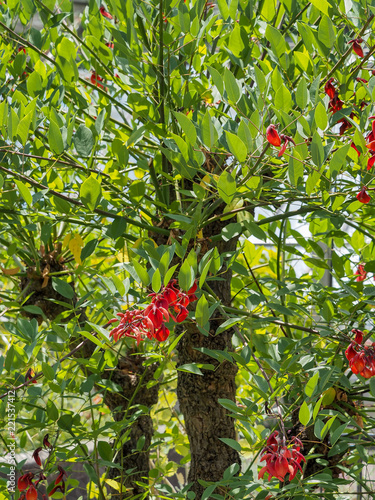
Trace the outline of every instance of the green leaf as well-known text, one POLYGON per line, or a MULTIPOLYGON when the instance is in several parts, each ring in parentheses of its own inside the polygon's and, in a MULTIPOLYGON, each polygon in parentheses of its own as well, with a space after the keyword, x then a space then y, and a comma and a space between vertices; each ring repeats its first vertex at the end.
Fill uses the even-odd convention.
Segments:
POLYGON ((182 265, 178 275, 178 283, 182 290, 187 291, 191 288, 194 282, 195 277, 194 270, 187 260, 185 260, 182 265))
POLYGON ((95 250, 98 244, 98 239, 94 238, 87 243, 86 244, 83 248, 81 252, 81 259, 82 261, 89 257, 95 250))
POLYGON ((265 34, 266 38, 270 43, 272 51, 277 57, 277 58, 281 58, 288 50, 287 45, 284 38, 279 29, 274 28, 271 24, 267 24, 266 30, 265 34))
POLYGON ((241 96, 241 93, 236 79, 232 72, 225 68, 224 73, 224 79, 225 89, 227 93, 228 99, 234 103, 237 103, 241 96))
POLYGON ((47 400, 46 409, 47 415, 49 419, 53 421, 57 421, 59 417, 59 412, 57 408, 51 399, 49 399, 47 400))
POLYGON ((202 295, 198 301, 196 306, 196 310, 195 315, 197 323, 199 326, 203 327, 206 325, 209 320, 210 315, 209 312, 209 308, 207 300, 204 294, 202 294, 202 295))
POLYGON ((369 382, 369 386, 371 395, 374 397, 375 397, 375 378, 371 378, 369 382))
POLYGON ((337 415, 335 415, 329 419, 324 426, 321 431, 321 439, 323 440, 326 435, 331 427, 336 418, 337 415))
POLYGON ((259 225, 252 221, 245 220, 243 223, 245 227, 250 233, 252 235, 259 239, 264 240, 262 241, 267 241, 267 235, 259 225))
POLYGON ((167 271, 164 278, 164 285, 166 286, 172 278, 178 266, 178 264, 176 264, 167 271))
POLYGON ((316 131, 315 133, 312 140, 311 147, 311 151, 312 159, 315 165, 319 167, 321 167, 323 163, 324 159, 324 150, 322 142, 320 137, 318 133, 316 131))
POLYGON ((314 119, 316 124, 322 131, 326 129, 327 128, 328 120, 326 110, 322 102, 319 102, 315 110, 314 119))
POLYGON ((139 278, 144 286, 148 286, 148 285, 150 282, 150 278, 148 274, 146 269, 138 262, 134 260, 135 261, 132 261, 133 266, 139 278))
POLYGON ((328 49, 332 48, 336 41, 336 34, 331 19, 326 15, 321 17, 322 18, 319 24, 318 33, 318 37, 319 41, 323 43, 328 49))
POLYGON ((22 145, 25 145, 28 137, 30 126, 33 116, 33 111, 32 111, 22 118, 17 127, 17 135, 22 145))
POLYGON ((226 137, 230 151, 236 158, 241 163, 245 161, 247 156, 247 149, 245 145, 241 139, 236 135, 226 131, 226 137))
POLYGON ((196 374, 194 375, 199 375, 203 376, 203 374, 197 365, 193 363, 189 364, 185 364, 178 367, 177 370, 180 371, 191 373, 196 374))
POLYGON ((307 405, 306 401, 304 401, 300 408, 299 413, 299 421, 300 421, 302 425, 306 426, 310 420, 311 416, 311 411, 309 405, 307 405))
POLYGON ((47 380, 51 381, 55 379, 55 374, 53 368, 48 364, 44 362, 42 362, 42 371, 47 380))
POLYGON ((161 279, 160 270, 158 269, 157 268, 153 275, 152 280, 152 288, 155 293, 157 293, 160 291, 161 283, 161 279))
POLYGON ((229 438, 219 438, 221 441, 233 449, 239 452, 241 452, 241 446, 236 440, 229 438))
POLYGON ((234 178, 230 172, 224 171, 220 176, 218 180, 217 184, 219 195, 225 203, 230 204, 236 192, 236 182, 234 178))
POLYGON ((56 154, 61 154, 64 150, 64 144, 61 132, 59 127, 55 122, 54 120, 51 120, 50 123, 48 135, 48 141, 52 151, 56 154))
POLYGON ((303 163, 292 156, 289 157, 288 168, 288 174, 290 182, 293 186, 297 186, 303 179, 304 171, 304 167, 303 163))
POLYGON ((104 441, 98 441, 97 446, 99 454, 102 459, 107 461, 111 461, 112 460, 113 452, 112 448, 108 442, 104 441))
POLYGON ((302 76, 297 86, 296 93, 296 101, 298 106, 303 110, 306 106, 308 102, 308 98, 309 96, 306 81, 302 76))
POLYGON ((28 76, 26 86, 27 86, 27 90, 30 96, 33 97, 39 93, 42 89, 42 81, 41 77, 38 72, 34 71, 28 76))
POLYGON ((68 432, 72 430, 73 420, 73 419, 72 415, 68 414, 63 414, 59 419, 57 423, 59 428, 60 427, 63 430, 68 431, 68 432))
POLYGON ((314 392, 316 387, 319 380, 319 372, 316 372, 308 381, 305 387, 305 394, 309 397, 311 397, 314 392))
POLYGON ((275 99, 275 105, 277 109, 280 109, 287 113, 291 110, 293 103, 290 91, 287 88, 283 83, 278 89, 276 92, 275 99))
POLYGON ((188 140, 193 147, 196 143, 197 135, 195 126, 192 121, 187 116, 182 113, 178 112, 173 112, 173 113, 177 119, 179 124, 181 128, 185 134, 188 140))
MULTIPOLYGON (((236 57, 240 57, 242 52, 245 47, 245 45, 241 35, 241 30, 240 26, 236 23, 230 35, 229 40, 228 48, 236 57)), ((236 2, 239 0, 232 0, 231 5, 236 2)))
POLYGON ((101 185, 99 181, 92 175, 86 179, 82 184, 80 190, 80 196, 83 204, 88 208, 93 211, 99 203, 101 196, 101 185))
POLYGON ((64 297, 68 299, 72 299, 73 298, 75 294, 73 289, 72 286, 65 281, 55 277, 53 277, 52 280, 52 286, 54 290, 64 297))
POLYGON ((91 154, 94 143, 94 139, 91 130, 84 125, 80 124, 74 136, 74 143, 77 153, 81 156, 90 156, 91 154))
POLYGON ((216 129, 214 126, 209 113, 207 109, 205 114, 201 123, 201 133, 202 139, 204 144, 210 148, 208 149, 212 149, 216 142, 218 138, 218 134, 216 129))
POLYGON ((32 196, 30 191, 28 187, 25 186, 21 181, 17 180, 15 180, 15 182, 23 198, 30 207, 32 204, 32 196))
POLYGON ((330 6, 327 0, 311 0, 311 4, 313 5, 319 10, 328 16, 329 16, 329 8, 330 6))
POLYGON ((333 153, 329 166, 330 174, 336 176, 339 172, 346 161, 346 157, 351 147, 350 143, 347 145, 343 146, 333 153))
POLYGON ((220 13, 224 21, 228 19, 229 15, 229 9, 226 0, 218 0, 218 5, 220 13))

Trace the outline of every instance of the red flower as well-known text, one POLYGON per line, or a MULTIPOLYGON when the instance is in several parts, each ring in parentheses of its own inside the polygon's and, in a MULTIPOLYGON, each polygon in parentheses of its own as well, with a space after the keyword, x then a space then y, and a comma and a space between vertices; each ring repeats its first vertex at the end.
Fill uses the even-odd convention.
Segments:
POLYGON ((364 268, 364 266, 363 264, 359 264, 357 269, 355 273, 355 275, 357 275, 356 281, 359 282, 361 282, 365 280, 367 275, 367 273, 364 268))
POLYGON ((112 42, 107 42, 105 45, 111 49, 115 48, 114 47, 114 43, 112 42))
POLYGON ((354 51, 359 57, 363 58, 364 56, 363 50, 360 44, 360 43, 364 41, 360 38, 356 38, 356 39, 351 40, 347 43, 351 43, 354 51))
MULTIPOLYGON (((129 310, 124 313, 117 313, 120 318, 120 324, 111 330, 110 335, 116 342, 124 336, 136 338, 138 343, 146 337, 150 339, 154 338, 159 341, 163 341, 167 339, 170 333, 169 329, 164 324, 171 319, 177 322, 182 322, 187 318, 188 314, 187 306, 191 302, 198 300, 194 293, 198 287, 196 283, 185 293, 177 288, 176 280, 172 280, 164 287, 160 293, 153 293, 149 295, 152 297, 151 303, 143 310, 129 310), (170 313, 169 308, 177 312, 176 318, 170 313)), ((119 320, 114 318, 109 321, 110 324, 119 320)))
POLYGON ((39 454, 42 449, 42 447, 38 447, 34 452, 33 455, 32 455, 34 459, 37 464, 37 465, 41 466, 42 464, 41 460, 39 456, 39 454))
POLYGON ((356 80, 363 83, 367 84, 368 82, 367 80, 359 77, 357 77, 356 80))
POLYGON ((113 19, 113 16, 108 12, 106 10, 104 6, 101 6, 99 10, 102 16, 103 16, 109 19, 113 19))
POLYGON ((367 188, 365 185, 361 190, 356 196, 357 199, 362 203, 366 204, 370 202, 371 198, 366 192, 367 188))
POLYGON ((170 332, 167 327, 166 329, 164 322, 159 329, 154 333, 154 338, 160 342, 163 341, 165 341, 168 337, 170 333, 170 332))
POLYGON ((289 474, 289 480, 292 481, 299 469, 302 473, 300 462, 305 459, 300 452, 302 445, 301 441, 295 437, 290 441, 289 447, 279 444, 276 438, 278 434, 277 430, 269 436, 267 444, 263 451, 264 455, 262 456, 261 461, 266 461, 266 465, 259 471, 258 479, 263 478, 266 472, 269 474, 268 479, 270 481, 272 477, 276 477, 279 481, 284 481, 287 474, 289 474))
POLYGON ((284 142, 284 143, 280 150, 278 154, 278 157, 281 157, 284 153, 286 149, 289 142, 292 142, 295 146, 295 141, 289 136, 287 136, 283 134, 281 134, 280 137, 284 142))
POLYGON ((325 86, 325 92, 332 100, 335 96, 336 90, 332 83, 334 80, 334 78, 330 78, 327 82, 325 86))
POLYGON ((370 170, 374 164, 375 162, 375 155, 374 155, 370 157, 367 164, 367 170, 370 170))
POLYGON ((336 92, 334 97, 329 101, 328 108, 333 112, 331 113, 335 113, 338 111, 342 109, 343 103, 344 102, 339 99, 337 92, 336 92))
POLYGON ((354 374, 359 374, 365 378, 369 378, 375 375, 375 343, 368 345, 362 345, 363 339, 363 332, 354 328, 351 332, 355 333, 355 338, 348 347, 345 352, 345 355, 349 362, 349 366, 354 374))
POLYGON ((50 444, 48 440, 49 436, 49 434, 46 434, 43 439, 43 446, 46 448, 52 449, 52 445, 50 444))
POLYGON ((339 120, 338 121, 339 124, 341 121, 342 125, 340 126, 340 130, 339 132, 340 136, 344 135, 346 131, 352 127, 352 124, 345 118, 343 118, 339 120))
POLYGON ((23 491, 26 489, 32 484, 32 480, 34 476, 34 474, 30 472, 29 472, 19 477, 17 484, 19 491, 23 491))
POLYGON ((58 465, 59 474, 56 479, 55 481, 55 485, 56 485, 63 481, 64 477, 64 475, 66 476, 67 474, 65 470, 60 466, 58 465))
POLYGON ((279 135, 275 126, 276 125, 270 124, 266 130, 266 137, 268 142, 274 146, 279 147, 281 146, 281 139, 279 135))
POLYGON ((26 500, 37 500, 37 498, 38 494, 36 489, 32 484, 27 491, 26 494, 26 500))
POLYGON ((92 84, 97 86, 100 88, 105 89, 105 88, 100 82, 104 81, 103 78, 94 71, 93 70, 91 76, 90 80, 92 84))
POLYGON ((37 382, 36 380, 33 380, 36 375, 33 369, 31 368, 29 368, 25 376, 25 383, 28 380, 32 380, 33 385, 34 384, 38 383, 37 382))
POLYGON ((61 484, 56 485, 49 493, 48 496, 52 496, 57 490, 60 490, 63 494, 65 491, 65 484, 63 480, 61 483, 61 484))

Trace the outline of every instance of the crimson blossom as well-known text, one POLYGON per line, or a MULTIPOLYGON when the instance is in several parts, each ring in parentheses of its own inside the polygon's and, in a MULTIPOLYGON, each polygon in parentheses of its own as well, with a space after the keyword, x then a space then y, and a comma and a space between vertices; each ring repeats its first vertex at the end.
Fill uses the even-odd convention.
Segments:
POLYGON ((275 125, 272 124, 267 127, 266 131, 266 135, 267 141, 271 144, 276 147, 281 147, 281 148, 278 154, 278 157, 281 157, 284 153, 289 143, 290 142, 296 145, 295 142, 292 137, 288 136, 284 134, 278 134, 277 130, 275 125), (281 141, 283 141, 283 145, 281 146, 281 141))
POLYGON ((357 269, 355 273, 357 282, 361 282, 365 280, 367 276, 367 272, 366 272, 363 264, 359 264, 357 269))
POLYGON ((349 362, 349 366, 354 374, 359 374, 366 378, 370 378, 375 375, 375 341, 370 345, 363 345, 363 337, 364 335, 362 331, 354 328, 351 332, 355 334, 355 339, 350 344, 346 350, 345 355, 349 362))
POLYGON ((120 320, 113 318, 110 323, 120 321, 119 325, 112 330, 109 335, 112 336, 115 342, 125 336, 137 339, 137 344, 146 337, 151 339, 154 338, 158 341, 164 341, 168 338, 170 331, 164 324, 171 319, 179 324, 186 319, 188 315, 188 304, 198 299, 195 294, 197 287, 196 282, 186 293, 177 288, 177 280, 171 280, 162 290, 160 293, 153 293, 149 295, 152 297, 151 303, 143 310, 128 310, 124 313, 116 313, 120 320))
POLYGON ((371 198, 367 193, 366 190, 367 190, 367 186, 363 186, 361 190, 356 196, 357 200, 361 202, 362 203, 366 204, 370 202, 371 198))
POLYGON ((266 447, 262 450, 263 455, 261 461, 266 461, 266 465, 259 471, 258 479, 261 479, 267 473, 269 474, 268 481, 270 481, 272 477, 275 477, 281 481, 285 481, 285 476, 289 473, 289 481, 293 480, 298 471, 303 472, 300 464, 302 460, 306 462, 305 457, 300 453, 300 449, 303 448, 302 442, 298 438, 294 437, 291 439, 289 447, 284 444, 279 444, 277 437, 279 433, 275 430, 267 440, 266 447))

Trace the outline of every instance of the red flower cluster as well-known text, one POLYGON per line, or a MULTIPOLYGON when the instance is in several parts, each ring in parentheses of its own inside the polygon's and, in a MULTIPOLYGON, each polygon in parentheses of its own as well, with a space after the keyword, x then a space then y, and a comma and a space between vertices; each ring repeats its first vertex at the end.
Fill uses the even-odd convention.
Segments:
POLYGON ((353 329, 351 332, 355 334, 355 338, 346 350, 345 355, 349 362, 349 366, 354 374, 359 374, 366 378, 370 378, 375 375, 375 342, 368 346, 366 345, 362 345, 363 339, 363 332, 357 329, 353 329))
POLYGON ((347 43, 351 43, 352 45, 353 50, 359 57, 363 58, 364 56, 363 50, 360 44, 361 42, 362 44, 363 40, 362 38, 357 38, 352 40, 351 40, 347 43))
MULTIPOLYGON (((31 471, 18 478, 17 486, 20 492, 25 492, 20 496, 19 500, 37 500, 38 496, 38 492, 37 488, 40 481, 47 479, 43 472, 39 472, 39 478, 34 481, 34 475, 31 471)), ((59 489, 64 493, 65 491, 64 476, 66 473, 62 467, 58 465, 59 474, 55 481, 55 486, 48 495, 51 496, 59 489)), ((33 457, 38 466, 42 467, 42 463, 39 454, 42 451, 43 447, 38 447, 33 453, 33 457)), ((49 441, 49 437, 47 433, 43 439, 43 446, 50 450, 53 448, 49 441)), ((46 495, 43 495, 43 499, 45 499, 46 495)))
POLYGON ((272 477, 275 477, 281 481, 285 481, 285 477, 289 472, 289 480, 291 481, 295 476, 298 470, 302 471, 300 464, 302 460, 306 461, 304 457, 300 452, 300 449, 303 448, 301 441, 295 437, 292 438, 290 447, 279 444, 277 440, 278 432, 276 431, 271 434, 267 440, 267 445, 263 450, 264 455, 262 456, 261 461, 266 461, 266 465, 259 471, 258 479, 263 478, 265 473, 269 473, 268 481, 270 481, 272 477))
POLYGON ((281 157, 284 153, 286 149, 289 142, 292 142, 295 146, 295 141, 291 137, 284 134, 278 134, 277 130, 275 125, 271 124, 272 125, 269 125, 266 131, 266 135, 267 141, 271 144, 276 147, 281 147, 281 148, 278 154, 278 157, 281 157), (281 140, 282 142, 283 140, 283 145, 281 146, 281 140))
POLYGON ((366 272, 363 264, 359 264, 357 269, 355 273, 357 282, 361 282, 365 280, 367 276, 367 272, 366 272))
MULTIPOLYGON (((325 92, 330 98, 329 102, 328 107, 332 112, 333 114, 341 110, 343 106, 343 101, 339 97, 337 90, 333 84, 334 78, 330 78, 327 82, 325 86, 325 92)), ((339 132, 341 137, 350 127, 351 129, 352 125, 346 118, 342 118, 336 123, 341 123, 340 131, 339 132)), ((353 112, 350 114, 350 118, 354 119, 355 115, 353 112)))
POLYGON ((195 292, 197 288, 196 282, 186 294, 176 287, 177 281, 172 279, 158 294, 154 293, 150 295, 152 298, 151 304, 144 310, 129 310, 124 313, 117 313, 121 320, 113 318, 110 323, 120 321, 119 325, 112 330, 110 333, 116 343, 121 338, 125 336, 137 339, 137 344, 147 336, 150 339, 154 338, 159 341, 165 341, 171 332, 166 328, 165 322, 172 319, 179 324, 186 319, 188 315, 187 305, 197 299, 195 292))

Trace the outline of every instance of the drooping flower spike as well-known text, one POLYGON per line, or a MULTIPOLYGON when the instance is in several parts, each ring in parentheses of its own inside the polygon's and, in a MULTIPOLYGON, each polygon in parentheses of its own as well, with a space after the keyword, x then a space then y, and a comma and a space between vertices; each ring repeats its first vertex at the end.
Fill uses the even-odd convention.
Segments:
POLYGON ((158 293, 149 294, 152 298, 151 303, 143 310, 129 310, 124 313, 116 313, 120 320, 113 318, 109 323, 120 321, 119 325, 110 331, 110 335, 116 342, 124 336, 134 338, 139 342, 147 337, 151 339, 153 338, 160 342, 164 341, 168 338, 170 331, 164 324, 171 319, 178 323, 183 322, 188 316, 188 304, 198 299, 195 294, 197 287, 196 283, 185 293, 177 287, 177 280, 172 280, 158 293))
POLYGON ((267 472, 269 482, 273 476, 280 481, 284 481, 287 475, 288 473, 290 482, 295 476, 298 471, 302 472, 302 469, 300 465, 301 461, 306 461, 300 450, 303 447, 301 442, 298 438, 294 437, 290 440, 289 445, 281 444, 277 441, 278 432, 276 431, 271 434, 267 440, 266 446, 263 450, 263 455, 260 461, 266 461, 266 465, 259 471, 258 479, 262 479, 267 472))
POLYGON ((363 345, 363 337, 364 335, 362 331, 354 328, 351 333, 355 333, 355 337, 346 350, 345 355, 349 363, 350 368, 354 374, 359 374, 365 378, 369 378, 375 375, 375 345, 374 341, 371 345, 363 345))

